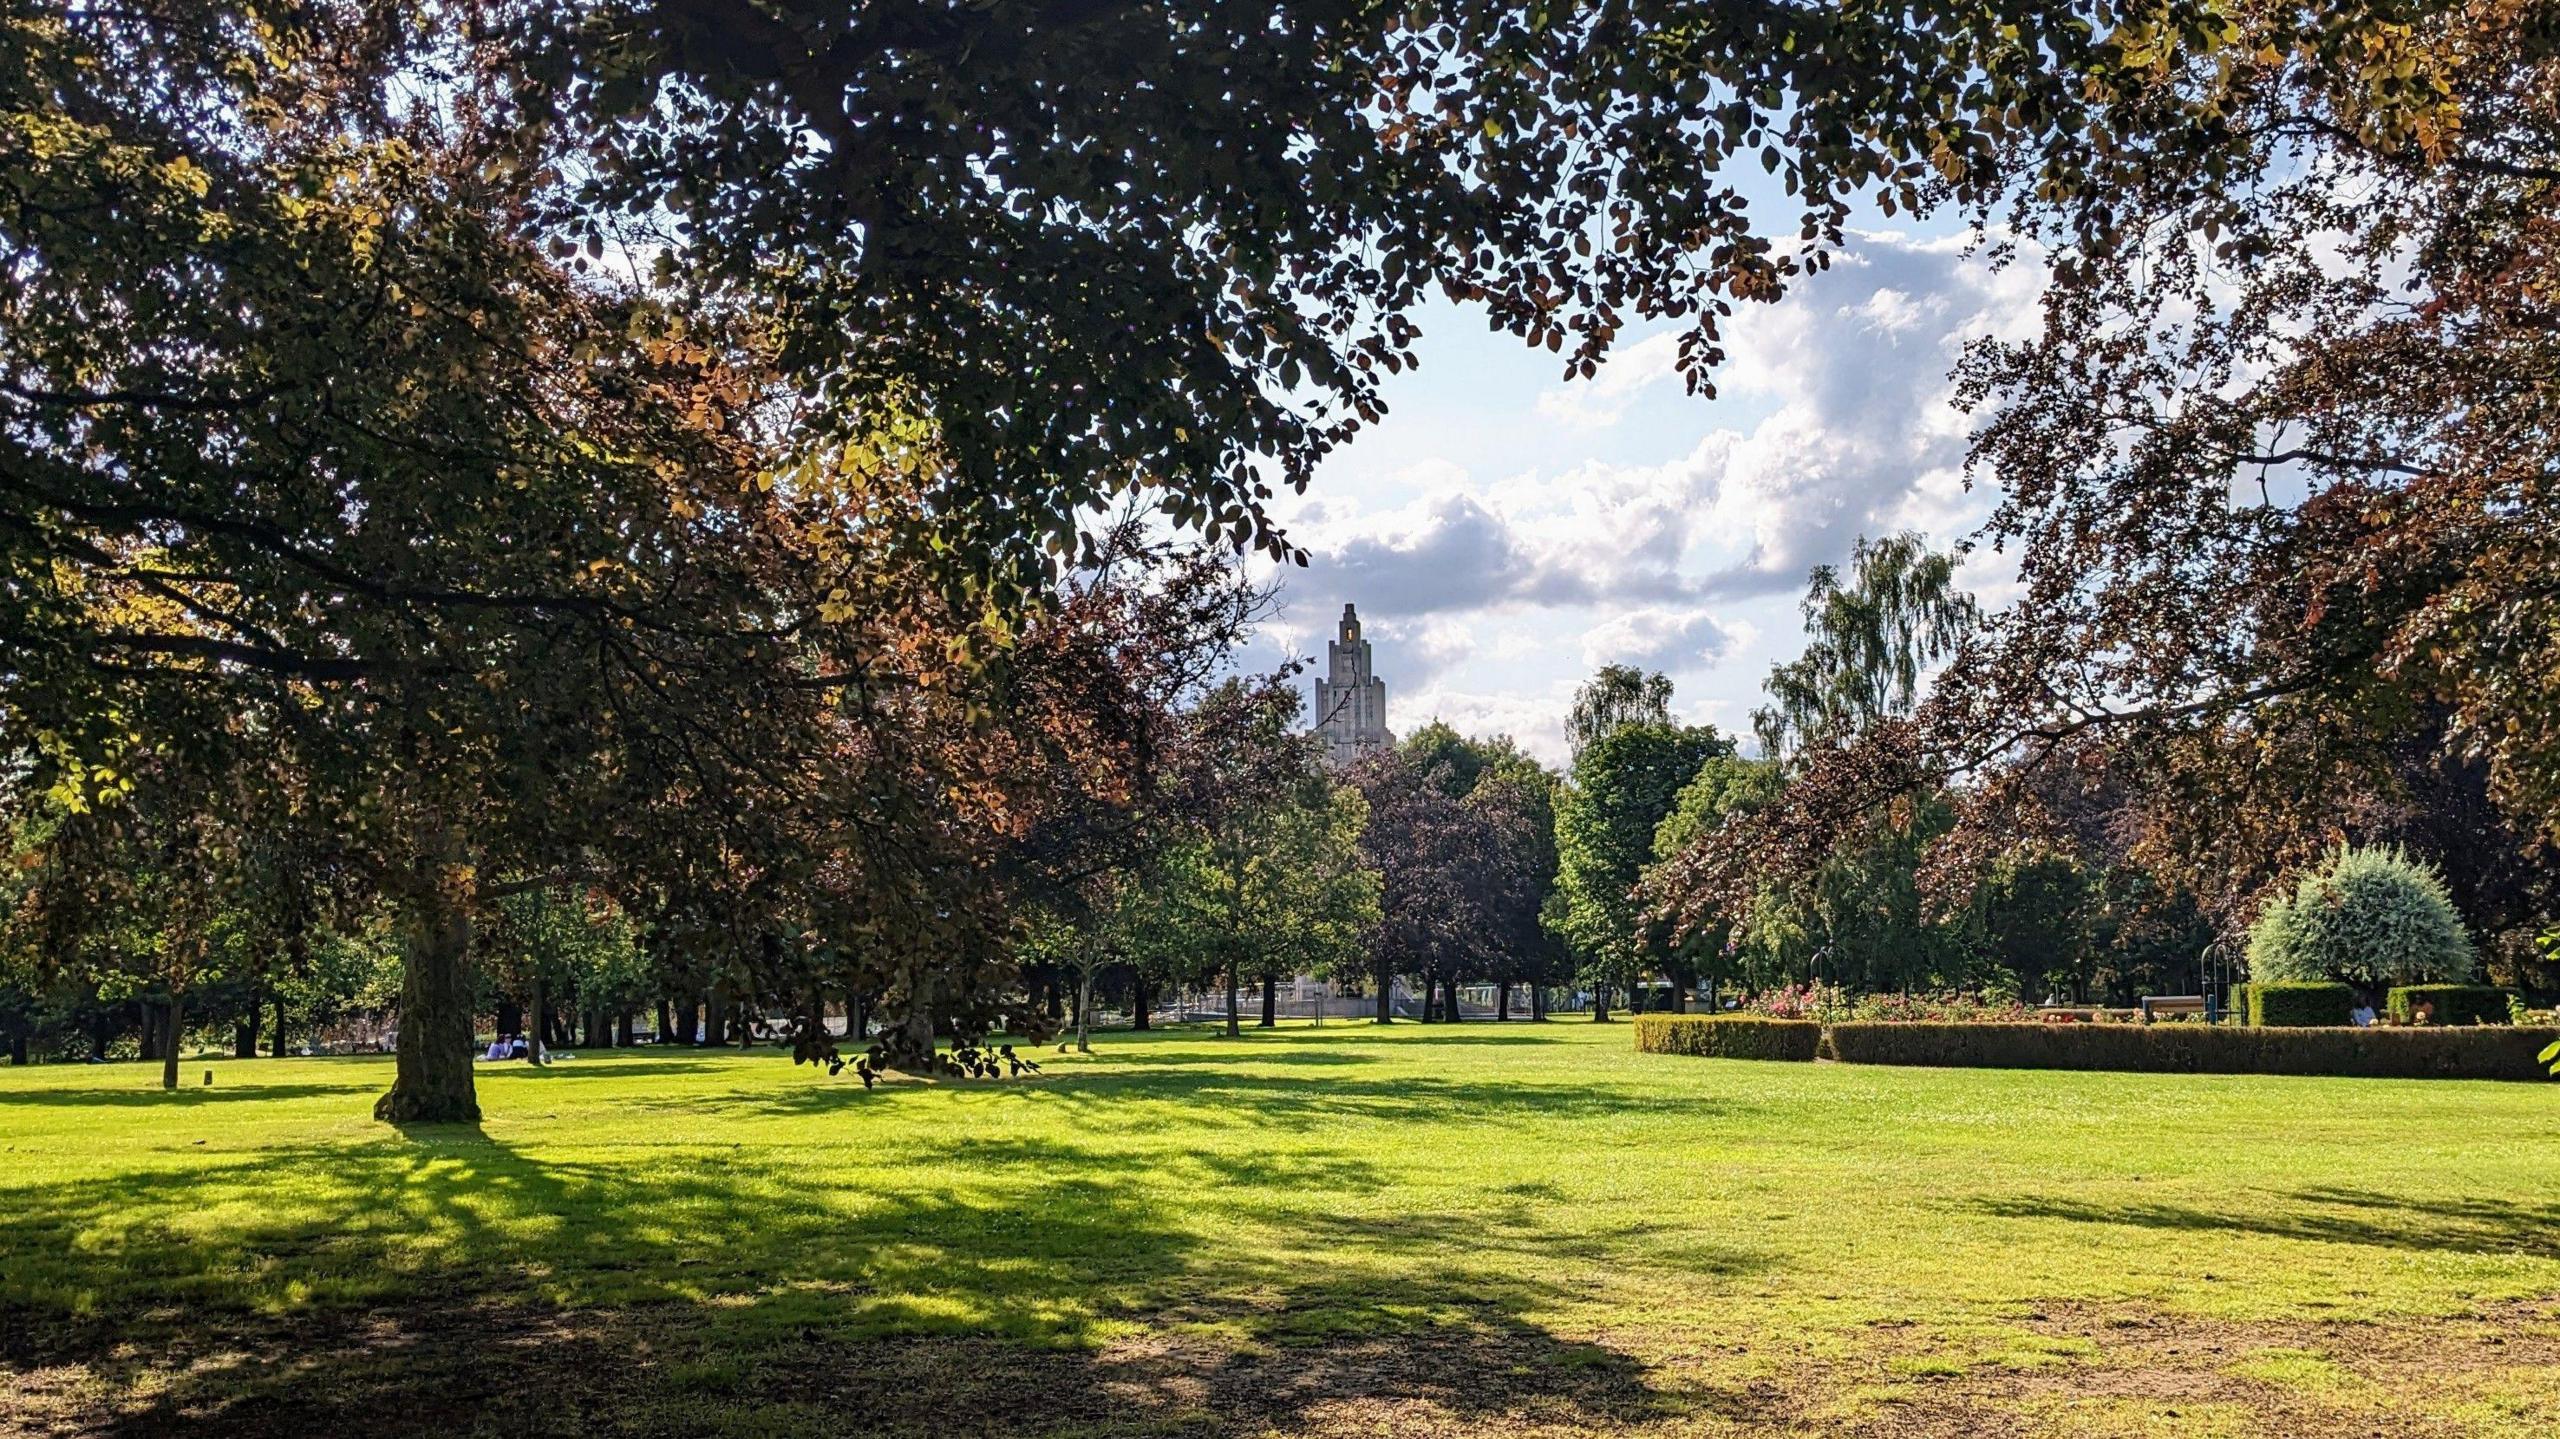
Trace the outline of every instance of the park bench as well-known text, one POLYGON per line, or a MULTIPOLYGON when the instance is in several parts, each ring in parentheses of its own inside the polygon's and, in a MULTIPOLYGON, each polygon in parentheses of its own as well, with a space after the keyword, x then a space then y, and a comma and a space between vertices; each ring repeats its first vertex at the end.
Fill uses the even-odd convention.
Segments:
POLYGON ((2210 1018, 2210 1011, 2206 997, 2201 995, 2182 995, 2178 996, 2144 996, 2139 1001, 2142 1017, 2148 1022, 2167 1016, 2193 1015, 2202 1018, 2210 1018))

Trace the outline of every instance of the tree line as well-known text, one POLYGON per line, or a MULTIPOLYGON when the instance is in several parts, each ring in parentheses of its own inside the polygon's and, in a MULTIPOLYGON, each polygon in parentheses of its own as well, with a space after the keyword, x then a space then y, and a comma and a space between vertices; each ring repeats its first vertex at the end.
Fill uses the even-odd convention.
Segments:
MULTIPOLYGON (((2040 864, 2026 840, 2074 833, 2111 783, 2171 820, 2134 843, 2212 911, 2320 838, 2300 796, 2349 796, 2372 811, 2475 796, 2508 836, 2548 838, 2554 786, 2551 381, 2552 35, 2531 7, 2154 3, 2121 10, 2010 0, 1963 12, 1802 6, 1678 16, 1616 6, 957 8, 656 0, 169 0, 44 8, 0 30, 0 790, 9 818, 7 964, 79 1005, 147 1005, 164 1035, 236 983, 320 1009, 363 988, 317 978, 333 945, 377 935, 400 972, 391 1121, 471 1119, 471 1015, 526 895, 630 934, 664 987, 787 1011, 805 1058, 845 1059, 817 1015, 869 1005, 883 1064, 1048 1019, 1021 966, 1024 926, 1117 905, 1104 877, 1176 862, 1233 915, 1271 893, 1221 826, 1299 779, 1228 749, 1288 688, 1219 671, 1251 599, 1233 552, 1292 556, 1267 503, 1376 418, 1428 295, 1452 297, 1587 378, 1630 324, 1676 321, 1689 382, 1711 390, 1724 320, 1831 263, 1857 201, 1968 220, 2051 275, 2043 335, 1973 351, 1960 374, 2026 598, 1956 641, 1925 701, 1792 710, 1779 798, 1708 827, 1633 905, 1640 828, 1700 739, 1595 740, 1631 778, 1555 790, 1556 933, 1596 964, 1630 964, 1638 921, 1702 956, 1773 887, 1831 934, 1899 899, 1850 867, 1827 902, 1789 896, 1868 840, 1926 844, 1917 882, 2040 864), (1776 173, 1789 203, 1754 207, 1733 171, 1776 173)), ((1369 827, 1445 848, 1535 830, 1529 786, 1425 777, 1364 792, 1369 827)), ((1405 893, 1472 907, 1483 926, 1395 937, 1444 995, 1488 934, 1516 932, 1537 842, 1470 891, 1377 864, 1382 928, 1405 893)))

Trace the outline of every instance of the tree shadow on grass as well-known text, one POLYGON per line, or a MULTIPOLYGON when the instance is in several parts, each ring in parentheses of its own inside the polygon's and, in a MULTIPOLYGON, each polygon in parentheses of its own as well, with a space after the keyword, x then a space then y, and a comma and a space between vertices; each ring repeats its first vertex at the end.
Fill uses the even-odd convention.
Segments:
POLYGON ((0 1106, 63 1107, 111 1107, 187 1109, 239 1101, 273 1101, 362 1094, 366 1085, 352 1081, 344 1083, 229 1084, 207 1087, 200 1084, 169 1090, 157 1088, 53 1088, 0 1091, 0 1106))
POLYGON ((2167 1203, 2103 1204, 2047 1196, 1977 1200, 1969 1207, 1999 1217, 2133 1226, 2194 1233, 2245 1233, 2284 1239, 2437 1252, 2492 1254, 2560 1251, 2560 1203, 2475 1198, 2427 1199, 2317 1186, 2271 1200, 2264 1209, 2220 1211, 2167 1203))
POLYGON ((694 1148, 612 1163, 534 1158, 468 1127, 440 1126, 353 1146, 287 1150, 177 1173, 133 1173, 8 1191, 0 1241, 0 1431, 120 1435, 262 1432, 445 1436, 572 1428, 581 1433, 1013 1431, 1075 1433, 1164 1428, 1208 1412, 1279 1432, 1304 1432, 1320 1416, 1435 1416, 1463 1429, 1471 1416, 1532 1414, 1594 1428, 1641 1422, 1673 1402, 1624 1354, 1553 1334, 1527 1317, 1561 1296, 1527 1264, 1494 1273, 1485 1258, 1556 1257, 1533 1206, 1461 1222, 1409 1215, 1387 1225, 1344 1218, 1343 1205, 1387 1183, 1368 1162, 1337 1152, 1126 1156, 1077 1141, 997 1138, 951 1143, 910 1176, 850 1183, 820 1160, 694 1148), (1314 1269, 1226 1235, 1228 1224, 1286 1227, 1335 1261, 1314 1269), (1219 1225, 1184 1224, 1189 1200, 1223 1188, 1219 1225))
MULTIPOLYGON (((1739 1115, 1751 1107, 1733 1100, 1597 1082, 1559 1083, 1410 1076, 1387 1079, 1262 1075, 1204 1058, 1193 1063, 1091 1073, 1062 1073, 1034 1082, 990 1084, 985 1092, 1035 1106, 1056 1106, 1104 1120, 1129 1112, 1133 1102, 1151 1101, 1181 1107, 1187 1123, 1307 1133, 1349 1121, 1469 1122, 1501 1123, 1539 1118, 1639 1122, 1649 1117, 1739 1115)), ((897 1104, 924 1097, 927 1087, 894 1084, 868 1091, 850 1077, 753 1095, 663 1096, 647 1102, 669 1108, 717 1104, 727 1113, 765 1116, 821 1113, 863 1104, 897 1104)))

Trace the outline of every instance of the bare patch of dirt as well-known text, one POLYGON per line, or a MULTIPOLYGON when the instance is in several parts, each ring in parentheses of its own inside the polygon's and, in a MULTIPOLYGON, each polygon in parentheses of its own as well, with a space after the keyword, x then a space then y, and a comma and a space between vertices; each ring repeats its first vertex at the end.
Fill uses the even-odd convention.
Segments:
POLYGON ((2123 1306, 2057 1304, 1959 1326, 1877 1325, 1826 1358, 1687 1339, 1676 1331, 1560 1336, 1489 1306, 1393 1333, 1318 1336, 1303 1344, 1239 1341, 1215 1325, 1163 1327, 1094 1349, 1041 1349, 979 1336, 866 1338, 818 1327, 735 1327, 690 1304, 607 1311, 551 1311, 450 1295, 359 1315, 31 1326, 18 1315, 0 1349, 0 1434, 10 1438, 357 1433, 376 1439, 539 1433, 674 1435, 723 1428, 762 1434, 1366 1436, 1865 1436, 1869 1439, 2114 1439, 2177 1434, 2230 1439, 2458 1439, 2484 1432, 2461 1398, 2502 1394, 2522 1433, 2559 1415, 2560 1303, 2495 1305, 2459 1318, 2388 1323, 2210 1322, 2123 1306))

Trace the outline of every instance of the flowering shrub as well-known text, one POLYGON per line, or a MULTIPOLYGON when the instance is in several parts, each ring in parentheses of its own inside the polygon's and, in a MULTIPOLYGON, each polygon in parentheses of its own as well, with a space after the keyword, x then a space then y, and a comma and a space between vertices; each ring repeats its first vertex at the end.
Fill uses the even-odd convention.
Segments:
POLYGON ((2036 1016, 2013 998, 1997 1000, 1962 994, 1931 995, 1880 993, 1853 997, 1837 985, 1788 986, 1762 992, 1744 1007, 1744 1012, 1775 1018, 1813 1020, 1825 1023, 1860 1022, 1911 1023, 1987 1022, 2031 1022, 2036 1016))
POLYGON ((1745 1007, 1745 1012, 1783 1019, 1807 1019, 1828 1023, 1847 1019, 1852 1014, 1852 1003, 1846 992, 1837 985, 1787 986, 1759 993, 1745 1007))
POLYGON ((2013 998, 2004 1002, 1963 994, 1929 995, 1881 993, 1864 996, 1854 1004, 1851 1018, 1860 1022, 1936 1023, 1959 1022, 2031 1022, 2036 1016, 2013 998))

